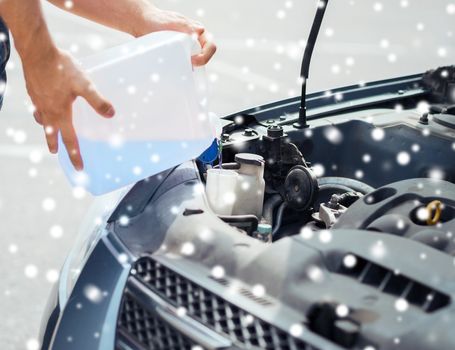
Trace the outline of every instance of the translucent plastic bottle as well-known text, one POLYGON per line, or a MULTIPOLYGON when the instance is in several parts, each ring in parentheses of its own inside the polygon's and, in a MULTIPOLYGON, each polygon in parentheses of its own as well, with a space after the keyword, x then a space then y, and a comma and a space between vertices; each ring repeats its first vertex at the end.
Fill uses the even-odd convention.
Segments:
POLYGON ((96 114, 84 99, 78 98, 73 107, 73 120, 78 137, 85 170, 79 173, 73 168, 61 139, 59 139, 59 160, 72 185, 85 187, 89 192, 96 195, 106 193, 135 182, 198 156, 211 145, 215 136, 215 132, 206 110, 206 84, 205 73, 202 68, 193 69, 190 58, 199 48, 191 37, 185 34, 173 32, 158 32, 134 40, 121 46, 106 50, 92 57, 82 60, 81 64, 99 91, 114 104, 116 112, 115 118, 105 119, 96 114))

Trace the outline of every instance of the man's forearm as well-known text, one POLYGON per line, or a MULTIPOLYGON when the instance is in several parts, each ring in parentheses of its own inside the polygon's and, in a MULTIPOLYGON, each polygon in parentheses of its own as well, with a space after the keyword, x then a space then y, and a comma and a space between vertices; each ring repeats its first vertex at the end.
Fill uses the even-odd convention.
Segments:
POLYGON ((2 0, 0 3, 0 15, 6 23, 10 30, 14 38, 15 46, 22 60, 32 60, 44 51, 51 50, 55 48, 42 13, 40 0, 2 0))
POLYGON ((152 18, 153 13, 157 9, 149 1, 145 0, 75 0, 71 1, 61 0, 48 0, 48 1, 61 8, 80 16, 104 25, 130 34, 137 37, 154 30, 150 26, 149 19, 152 18))

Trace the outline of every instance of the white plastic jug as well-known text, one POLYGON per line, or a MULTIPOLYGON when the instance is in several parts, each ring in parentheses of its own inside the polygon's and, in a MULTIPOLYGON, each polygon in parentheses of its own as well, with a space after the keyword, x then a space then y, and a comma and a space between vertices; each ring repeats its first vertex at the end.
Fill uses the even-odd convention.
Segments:
POLYGON ((106 193, 150 176, 198 156, 210 146, 215 136, 215 131, 206 110, 206 80, 203 68, 192 69, 191 55, 200 48, 190 36, 182 33, 165 31, 153 33, 120 46, 104 51, 81 62, 82 66, 98 90, 113 103, 116 111, 115 117, 111 119, 101 118, 81 97, 76 100, 73 107, 73 120, 80 145, 81 153, 84 163, 84 171, 78 172, 73 168, 61 139, 59 139, 59 159, 66 175, 74 186, 82 186, 95 195, 106 193))

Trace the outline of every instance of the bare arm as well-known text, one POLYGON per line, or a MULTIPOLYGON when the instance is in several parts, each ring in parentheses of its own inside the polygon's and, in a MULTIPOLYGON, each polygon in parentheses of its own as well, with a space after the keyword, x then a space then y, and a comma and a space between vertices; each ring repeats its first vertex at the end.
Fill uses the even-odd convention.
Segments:
POLYGON ((16 48, 22 60, 27 59, 37 53, 41 46, 46 46, 49 50, 53 44, 43 17, 39 1, 37 0, 28 1, 20 0, 5 0, 0 2, 0 13, 14 36, 16 48))
POLYGON ((216 51, 215 45, 208 39, 203 25, 178 13, 159 9, 146 0, 74 0, 71 2, 64 0, 47 0, 55 5, 70 12, 93 21, 107 26, 130 34, 137 37, 153 32, 163 30, 173 30, 197 35, 202 47, 202 53, 192 58, 195 65, 202 65, 207 63, 216 51))
POLYGON ((58 132, 60 132, 64 143, 72 162, 76 169, 81 170, 83 166, 78 143, 72 121, 72 104, 78 96, 82 96, 101 115, 105 117, 112 117, 115 113, 112 105, 97 92, 83 72, 76 66, 71 57, 59 50, 53 42, 42 14, 40 0, 1 0, 0 5, 0 14, 7 24, 13 35, 16 48, 22 61, 27 90, 36 109, 34 114, 35 118, 44 128, 49 149, 53 153, 58 152, 58 132))

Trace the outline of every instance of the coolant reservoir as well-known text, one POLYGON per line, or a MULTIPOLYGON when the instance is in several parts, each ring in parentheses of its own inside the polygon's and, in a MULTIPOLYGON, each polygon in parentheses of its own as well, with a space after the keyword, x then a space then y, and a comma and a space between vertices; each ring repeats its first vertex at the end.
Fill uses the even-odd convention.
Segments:
POLYGON ((198 51, 195 42, 189 35, 167 31, 153 33, 100 53, 81 62, 82 66, 99 91, 114 104, 116 112, 115 118, 109 119, 102 118, 81 98, 76 99, 73 109, 73 121, 79 140, 84 166, 84 172, 75 172, 60 138, 59 158, 64 171, 73 185, 85 187, 90 192, 97 195, 109 192, 162 171, 198 156, 212 144, 215 134, 206 111, 206 82, 203 68, 193 69, 190 56, 198 51))
POLYGON ((265 185, 264 177, 264 159, 259 155, 244 153, 240 153, 235 156, 236 164, 225 164, 226 169, 209 169, 207 177, 206 193, 212 210, 219 215, 245 215, 249 214, 256 215, 259 219, 262 215, 265 185))
POLYGON ((233 210, 236 199, 238 176, 237 172, 233 170, 221 169, 209 169, 207 173, 206 190, 208 200, 213 211, 219 215, 232 215, 233 210))

